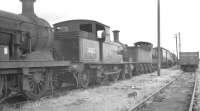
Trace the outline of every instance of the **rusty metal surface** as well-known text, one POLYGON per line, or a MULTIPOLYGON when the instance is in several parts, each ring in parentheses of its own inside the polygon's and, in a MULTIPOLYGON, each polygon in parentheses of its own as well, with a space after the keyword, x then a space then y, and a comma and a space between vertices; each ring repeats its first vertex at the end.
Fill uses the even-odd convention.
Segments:
POLYGON ((103 26, 110 27, 104 24, 93 20, 82 19, 78 19, 76 20, 70 20, 61 22, 54 24, 55 27, 65 25, 77 23, 85 23, 98 24, 105 25, 103 26))
POLYGON ((109 63, 108 62, 114 63, 118 63, 123 61, 122 53, 121 52, 123 49, 121 45, 116 43, 117 44, 115 44, 111 42, 109 43, 103 43, 103 62, 109 63))
MULTIPOLYGON (((176 57, 173 53, 166 49, 162 47, 160 53, 161 51, 161 64, 163 68, 166 67, 170 67, 168 66, 172 65, 176 63, 176 57)), ((153 48, 152 56, 153 62, 152 60, 153 64, 157 64, 158 53, 157 48, 156 46, 155 48, 153 48)))
POLYGON ((199 52, 180 52, 180 65, 198 65, 199 63, 199 52))
POLYGON ((69 66, 70 64, 70 62, 68 61, 0 61, 0 69, 11 68, 19 68, 34 67, 50 67, 65 66, 69 66))
MULTIPOLYGON (((33 7, 34 1, 30 0, 25 0, 27 1, 22 1, 22 5, 23 13, 19 15, 3 11, 0 11, 0 29, 5 33, 13 34, 12 36, 16 41, 11 45, 16 44, 20 45, 20 46, 22 50, 21 52, 25 52, 26 48, 30 46, 30 50, 32 51, 43 50, 49 50, 50 47, 53 39, 53 34, 51 28, 51 27, 48 22, 36 16, 36 15, 34 12, 33 7), (25 39, 22 41, 24 42, 16 42, 21 38, 25 39), (27 41, 30 40, 31 38, 31 44, 28 44, 27 41), (27 10, 25 11, 26 8, 31 10, 27 10), (29 13, 24 13, 28 11, 29 13), (5 31, 6 29, 6 33, 5 31)), ((15 47, 16 48, 15 51, 18 50, 19 48, 18 49, 15 47)), ((21 56, 19 55, 13 55, 16 56, 21 56)))
POLYGON ((96 34, 86 32, 84 31, 78 31, 64 32, 56 32, 58 31, 54 32, 54 36, 56 40, 57 39, 58 41, 58 39, 73 38, 73 37, 76 38, 80 37, 85 38, 96 40, 94 39, 95 35, 96 34))
POLYGON ((99 42, 97 41, 85 39, 79 39, 79 51, 80 51, 79 53, 80 61, 88 61, 99 62, 100 60, 99 53, 100 55, 99 48, 99 42))
POLYGON ((60 39, 55 41, 54 45, 55 51, 55 56, 56 60, 69 60, 75 62, 93 62, 99 62, 99 42, 94 40, 92 40, 81 38, 70 38, 70 37, 66 39, 60 39))
POLYGON ((128 48, 128 53, 129 57, 131 57, 133 62, 141 62, 152 63, 152 50, 146 50, 140 47, 128 47, 127 50, 128 48))
POLYGON ((57 40, 57 38, 54 42, 54 46, 53 55, 55 60, 68 60, 75 61, 79 61, 79 42, 77 38, 69 38, 67 39, 61 39, 57 40))
POLYGON ((99 31, 103 31, 103 29, 106 33, 106 40, 110 40, 109 28, 111 27, 108 26, 103 24, 96 21, 90 20, 70 20, 62 22, 61 22, 54 24, 54 28, 57 36, 58 35, 59 36, 60 34, 64 35, 68 35, 64 37, 82 37, 90 39, 97 40, 98 38, 98 33, 99 31))
POLYGON ((8 12, 0 10, 0 15, 1 19, 4 18, 6 19, 7 18, 14 20, 17 22, 17 21, 21 21, 30 22, 30 20, 26 17, 21 15, 15 14, 8 12))

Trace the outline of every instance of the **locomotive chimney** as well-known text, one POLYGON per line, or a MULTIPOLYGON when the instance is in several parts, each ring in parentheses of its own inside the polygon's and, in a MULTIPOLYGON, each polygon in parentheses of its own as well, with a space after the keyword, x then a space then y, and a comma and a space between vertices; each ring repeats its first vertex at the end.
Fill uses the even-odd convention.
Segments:
POLYGON ((114 42, 119 42, 119 33, 120 31, 118 30, 114 30, 113 33, 114 38, 114 42))
POLYGON ((35 16, 34 9, 34 2, 37 0, 20 0, 22 3, 22 14, 29 17, 31 16, 35 16))

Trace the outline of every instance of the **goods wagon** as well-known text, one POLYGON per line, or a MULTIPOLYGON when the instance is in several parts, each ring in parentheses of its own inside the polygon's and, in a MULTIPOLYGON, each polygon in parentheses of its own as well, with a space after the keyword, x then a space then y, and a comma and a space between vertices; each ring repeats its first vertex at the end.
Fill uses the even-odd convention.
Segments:
MULTIPOLYGON (((161 54, 160 53, 161 57, 161 67, 164 68, 168 68, 174 65, 175 65, 175 55, 168 50, 164 48, 161 47, 161 52, 160 50, 161 54)), ((154 69, 158 68, 157 67, 158 57, 158 48, 156 47, 152 49, 154 50, 153 51, 152 56, 154 69)))
POLYGON ((199 62, 199 52, 180 52, 179 55, 180 55, 180 59, 179 63, 182 70, 185 71, 194 71, 198 68, 199 62))

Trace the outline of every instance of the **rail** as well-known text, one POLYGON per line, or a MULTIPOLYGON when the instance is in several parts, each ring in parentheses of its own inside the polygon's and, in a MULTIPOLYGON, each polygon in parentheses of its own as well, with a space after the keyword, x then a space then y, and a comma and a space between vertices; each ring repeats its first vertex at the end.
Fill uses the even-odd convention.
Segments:
POLYGON ((146 101, 147 101, 157 94, 170 85, 175 81, 177 80, 179 76, 177 77, 175 78, 177 79, 172 80, 167 84, 154 92, 149 96, 137 104, 133 107, 132 107, 127 111, 137 111, 142 105, 143 107, 143 103, 144 105, 146 101))
MULTIPOLYGON (((136 111, 142 107, 148 100, 152 98, 157 94, 170 85, 181 76, 181 75, 177 77, 175 78, 177 79, 172 80, 167 84, 154 92, 149 96, 134 106, 129 109, 128 111, 136 111)), ((195 94, 196 92, 198 79, 196 78, 198 78, 196 73, 193 74, 195 74, 194 77, 195 80, 194 84, 193 91, 190 103, 189 110, 187 111, 193 111, 193 109, 195 98, 195 94)))
POLYGON ((193 111, 193 109, 195 97, 196 90, 197 88, 198 76, 195 72, 194 75, 195 73, 194 77, 195 81, 193 89, 193 91, 190 104, 189 109, 188 111, 193 111))

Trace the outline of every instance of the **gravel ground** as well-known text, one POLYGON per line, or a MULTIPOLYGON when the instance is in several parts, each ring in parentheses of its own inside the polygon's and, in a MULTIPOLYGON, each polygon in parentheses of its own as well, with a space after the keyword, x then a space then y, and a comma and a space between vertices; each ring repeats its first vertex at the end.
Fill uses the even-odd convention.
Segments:
MULTIPOLYGON (((139 76, 135 76, 129 80, 119 81, 115 83, 111 83, 110 85, 106 86, 101 86, 93 88, 82 90, 84 89, 71 90, 73 91, 68 92, 68 94, 55 98, 44 99, 36 102, 30 103, 25 104, 21 109, 20 107, 20 111, 80 111, 78 110, 85 111, 126 111, 131 107, 132 107, 137 103, 146 97, 154 91, 158 89, 166 84, 172 80, 172 79, 181 74, 181 71, 176 69, 177 68, 172 68, 170 69, 162 69, 161 72, 161 76, 158 77, 156 72, 148 74, 144 74, 139 76)), ((2 111, 19 111, 19 109, 8 108, 4 108, 4 110, 2 111)))
POLYGON ((197 99, 196 104, 194 107, 195 110, 193 111, 200 111, 200 77, 199 73, 200 75, 200 70, 198 70, 198 75, 197 73, 198 79, 197 88, 196 101, 197 99))
POLYGON ((139 111, 188 111, 190 103, 194 82, 194 72, 193 74, 189 73, 183 73, 179 78, 168 87, 161 92, 161 93, 157 95, 146 104, 142 109, 138 110, 139 111))

